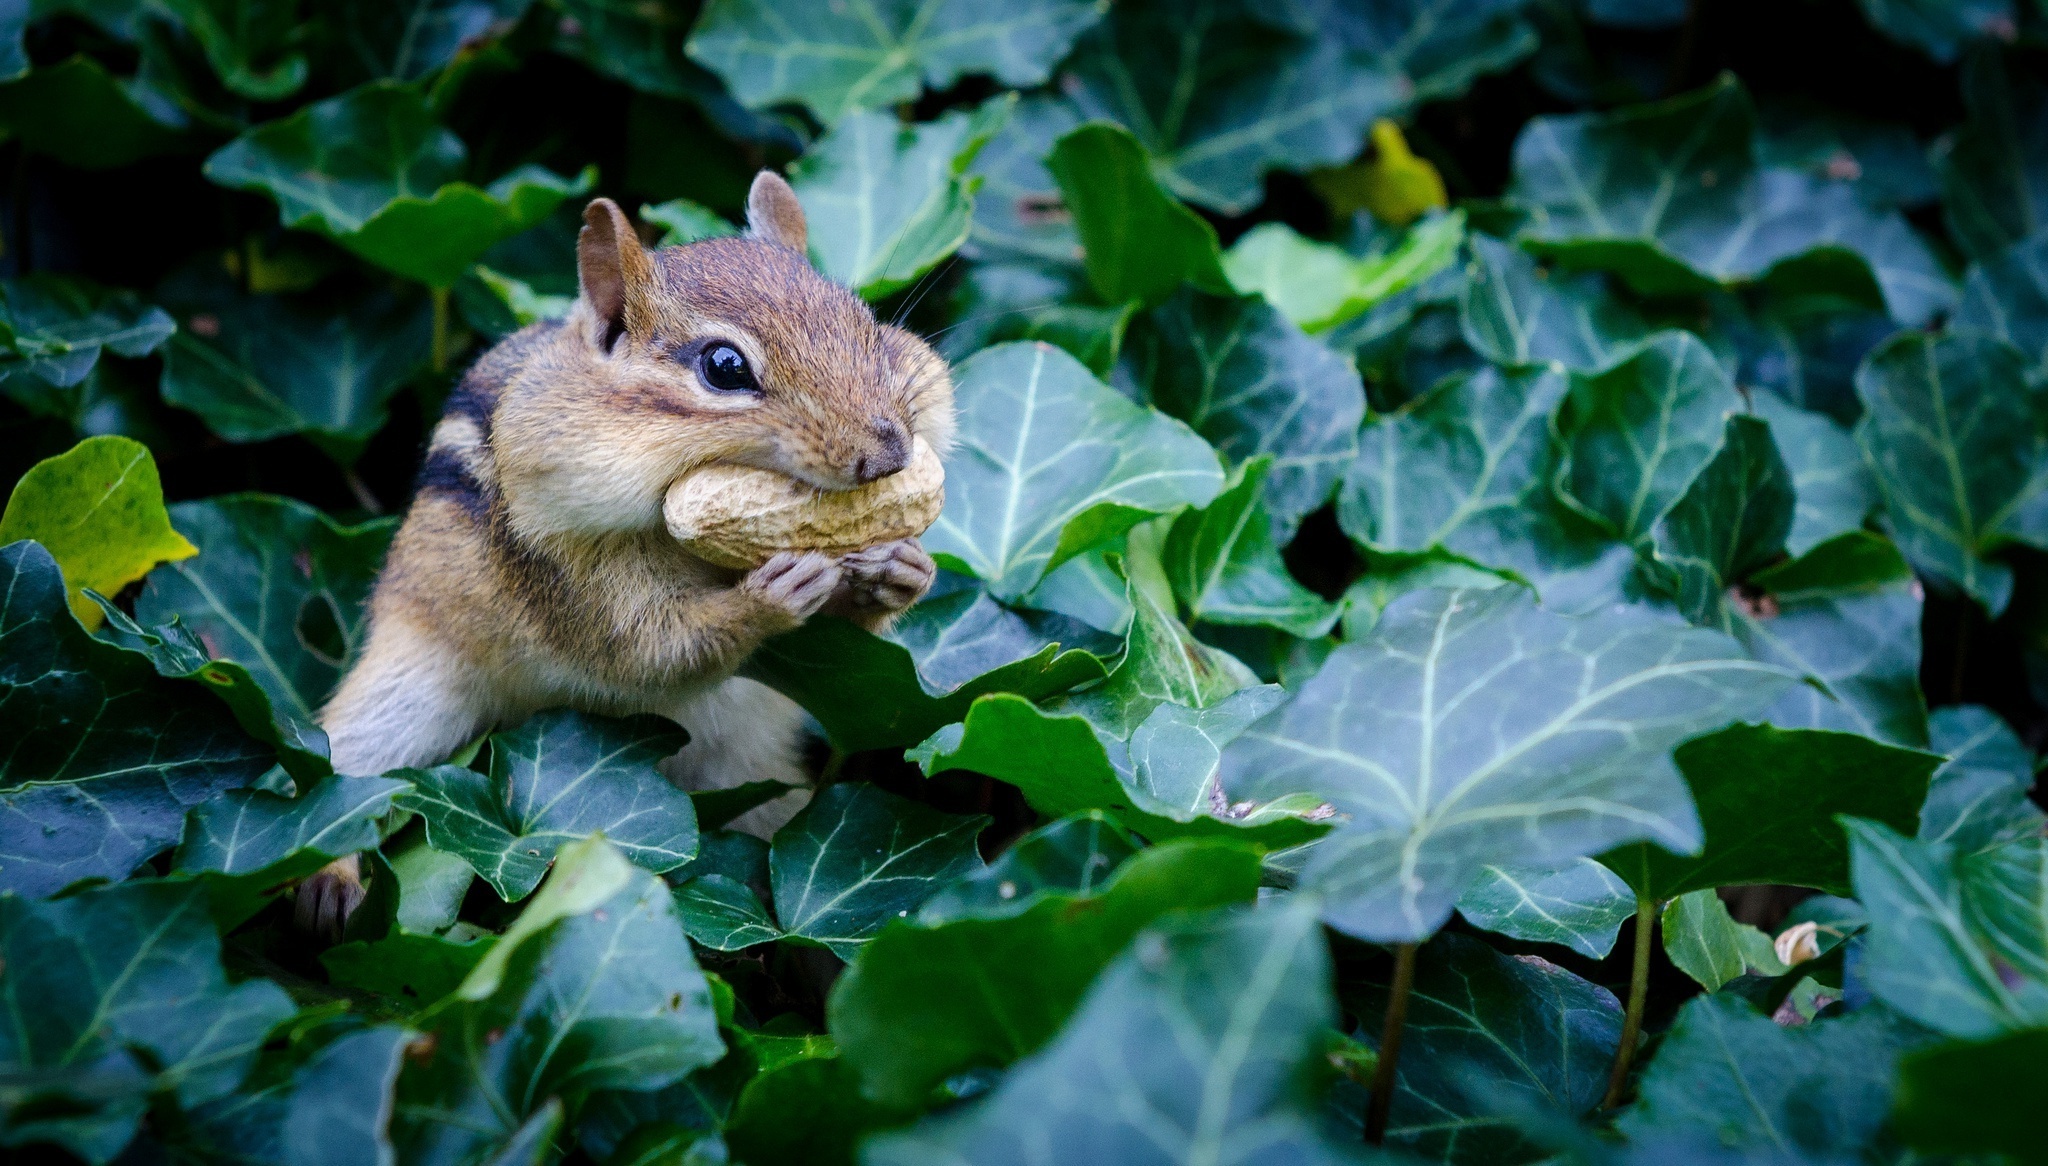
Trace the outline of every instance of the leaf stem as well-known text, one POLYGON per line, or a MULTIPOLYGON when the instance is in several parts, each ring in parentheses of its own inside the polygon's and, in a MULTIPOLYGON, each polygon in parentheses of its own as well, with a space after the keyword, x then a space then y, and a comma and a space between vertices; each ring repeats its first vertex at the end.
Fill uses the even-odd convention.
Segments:
POLYGON ((1396 1079, 1396 1072, 1414 974, 1418 944, 1405 943, 1396 946, 1394 973, 1389 995, 1365 1124, 1364 1137, 1369 1144, 1378 1145, 1384 1141, 1396 1079))
POLYGON ((430 291, 433 312, 432 319, 431 364, 432 371, 438 374, 446 371, 449 357, 449 322, 450 289, 443 287, 432 287, 430 291))
POLYGON ((1647 995, 1650 961, 1657 920, 1662 905, 1655 900, 1639 894, 1638 899, 1631 979, 1622 1032, 1607 1090, 1601 1104, 1601 1109, 1612 1109, 1621 1103, 1629 1072, 1640 1036, 1647 995))

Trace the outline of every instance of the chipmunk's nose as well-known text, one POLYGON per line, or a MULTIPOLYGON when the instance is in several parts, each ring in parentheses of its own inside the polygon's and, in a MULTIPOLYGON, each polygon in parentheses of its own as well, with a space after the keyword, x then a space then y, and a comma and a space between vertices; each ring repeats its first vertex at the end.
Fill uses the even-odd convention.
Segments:
POLYGON ((857 457, 854 467, 854 476, 859 483, 864 485, 899 472, 909 463, 910 443, 902 427, 893 421, 884 420, 875 423, 872 428, 876 442, 875 446, 857 457))

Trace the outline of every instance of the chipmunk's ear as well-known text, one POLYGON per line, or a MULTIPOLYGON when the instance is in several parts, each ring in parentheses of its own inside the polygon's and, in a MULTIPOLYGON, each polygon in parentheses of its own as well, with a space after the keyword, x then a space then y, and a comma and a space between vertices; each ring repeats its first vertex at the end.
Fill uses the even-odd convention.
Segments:
POLYGON ((652 261, 622 210, 609 198, 593 199, 583 212, 585 224, 578 237, 578 270, 582 292, 597 317, 598 333, 594 340, 608 352, 623 333, 650 331, 652 323, 647 306, 647 295, 654 276, 652 261))
POLYGON ((807 247, 807 229, 804 211, 793 190, 779 175, 764 169, 758 173, 751 187, 747 202, 747 214, 749 233, 756 238, 783 245, 803 254, 807 247))

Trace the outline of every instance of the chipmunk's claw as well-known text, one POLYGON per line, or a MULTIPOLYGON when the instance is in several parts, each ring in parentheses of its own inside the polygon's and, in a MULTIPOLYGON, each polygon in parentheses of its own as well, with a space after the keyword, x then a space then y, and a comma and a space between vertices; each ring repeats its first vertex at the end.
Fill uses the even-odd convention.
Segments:
POLYGON ((295 922, 300 929, 334 943, 340 942, 348 919, 364 900, 366 893, 357 856, 351 855, 332 862, 300 883, 296 891, 295 922))

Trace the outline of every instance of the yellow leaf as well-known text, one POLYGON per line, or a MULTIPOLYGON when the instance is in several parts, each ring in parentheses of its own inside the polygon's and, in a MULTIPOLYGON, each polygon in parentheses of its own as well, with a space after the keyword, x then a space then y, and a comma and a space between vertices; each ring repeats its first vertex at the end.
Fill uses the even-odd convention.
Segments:
POLYGON ((199 552, 172 528, 164 504, 157 468, 147 448, 129 438, 109 435, 88 438, 67 452, 34 465, 17 483, 0 518, 0 545, 34 538, 50 552, 64 573, 73 612, 88 630, 96 629, 104 616, 98 606, 81 594, 86 587, 110 596, 142 576, 159 563, 187 558, 199 552))
POLYGON ((1372 157, 1340 168, 1318 171, 1310 175, 1311 184, 1339 217, 1347 217, 1361 209, 1369 211, 1377 220, 1396 226, 1406 225, 1431 210, 1447 206, 1447 195, 1441 176, 1432 164, 1412 153, 1397 123, 1382 118, 1371 129, 1372 157))

